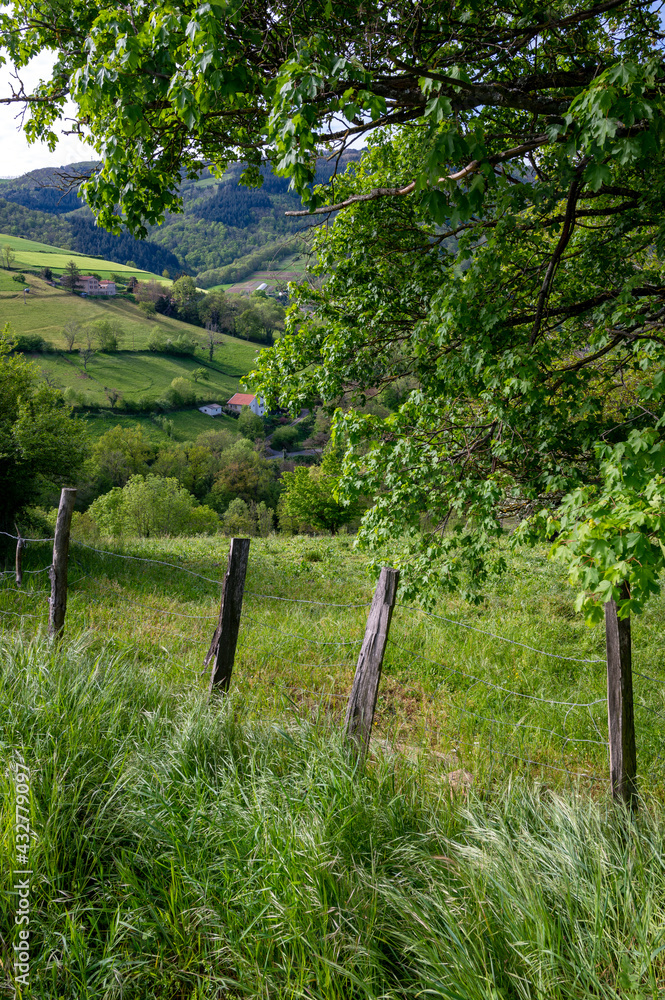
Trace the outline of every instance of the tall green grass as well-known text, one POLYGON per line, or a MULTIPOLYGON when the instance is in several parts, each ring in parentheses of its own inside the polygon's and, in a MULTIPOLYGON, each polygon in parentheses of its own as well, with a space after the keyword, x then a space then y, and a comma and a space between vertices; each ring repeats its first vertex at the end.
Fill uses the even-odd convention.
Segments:
MULTIPOLYGON (((604 628, 588 629, 573 609, 572 595, 558 569, 539 551, 509 557, 510 571, 505 580, 495 582, 484 606, 471 607, 454 596, 441 595, 434 611, 450 622, 399 604, 393 616, 375 720, 376 739, 413 755, 428 747, 441 773, 465 767, 481 785, 514 774, 547 780, 552 787, 575 787, 581 782, 594 796, 606 794, 608 769, 604 628)), ((363 555, 354 550, 351 537, 316 538, 301 537, 253 539, 233 682, 234 688, 262 703, 262 712, 278 716, 295 704, 304 719, 324 710, 333 722, 343 717, 374 586, 363 555)), ((130 649, 167 684, 178 683, 193 691, 203 690, 208 680, 200 674, 217 616, 220 587, 226 565, 228 538, 217 536, 99 543, 113 551, 101 555, 75 541, 72 547, 67 631, 71 636, 86 631, 92 642, 130 649), (174 567, 120 558, 123 554, 172 563, 174 567)), ((633 622, 636 718, 639 776, 643 788, 665 791, 665 602, 658 598, 633 622)), ((20 594, 9 576, 0 581, 0 623, 30 636, 47 618, 46 574, 28 575, 20 594)), ((27 568, 45 567, 51 558, 48 544, 30 546, 25 557, 27 568)))
MULTIPOLYGON (((494 783, 464 799, 433 778, 423 755, 415 761, 377 750, 362 767, 322 713, 307 721, 296 709, 272 718, 250 693, 212 701, 180 682, 166 683, 157 662, 147 664, 136 649, 96 642, 94 634, 62 644, 5 634, 0 651, 0 734, 2 810, 2 863, 7 888, 11 884, 14 802, 7 769, 15 749, 22 753, 32 778, 32 966, 33 998, 176 1000, 180 998, 423 998, 650 998, 656 1000, 665 988, 665 823, 660 809, 645 801, 635 823, 605 800, 556 794, 540 785, 494 783)), ((4 987, 8 989, 16 897, 6 891, 0 909, 4 987)))

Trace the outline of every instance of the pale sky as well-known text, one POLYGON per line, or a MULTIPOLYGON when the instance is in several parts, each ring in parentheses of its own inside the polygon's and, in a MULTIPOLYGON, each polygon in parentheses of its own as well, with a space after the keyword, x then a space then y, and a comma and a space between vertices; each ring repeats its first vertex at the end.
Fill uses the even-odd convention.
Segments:
MULTIPOLYGON (((93 149, 72 136, 62 136, 54 152, 50 152, 47 145, 42 143, 28 144, 20 127, 20 115, 21 105, 0 105, 0 177, 15 177, 37 168, 63 166, 73 162, 95 159, 96 155, 93 149)), ((27 92, 42 78, 47 78, 53 58, 47 53, 41 53, 20 74, 27 92)), ((12 92, 9 83, 12 66, 0 66, 0 97, 7 96, 12 92)), ((71 115, 74 110, 72 105, 66 113, 71 115)), ((61 128, 69 127, 66 122, 61 122, 61 128)), ((54 131, 59 134, 60 128, 56 127, 54 131)))

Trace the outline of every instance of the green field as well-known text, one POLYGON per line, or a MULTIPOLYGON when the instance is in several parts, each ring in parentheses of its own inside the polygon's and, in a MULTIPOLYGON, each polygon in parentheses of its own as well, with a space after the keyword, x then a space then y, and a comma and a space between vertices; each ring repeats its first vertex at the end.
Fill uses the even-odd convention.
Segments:
MULTIPOLYGON (((491 784, 497 775, 542 778, 557 787, 580 783, 585 790, 605 794, 607 776, 604 627, 587 628, 573 606, 573 595, 557 567, 540 550, 513 555, 508 552, 509 574, 492 586, 486 603, 478 608, 442 594, 432 617, 423 611, 399 606, 394 613, 378 705, 377 736, 423 749, 491 784)), ((260 699, 269 718, 282 712, 289 698, 306 714, 315 708, 338 718, 349 689, 372 590, 367 558, 353 549, 351 537, 277 537, 252 540, 244 623, 238 649, 236 684, 241 692, 260 699)), ((72 589, 68 613, 72 632, 107 639, 111 633, 123 648, 125 644, 165 681, 195 677, 197 664, 205 652, 216 610, 217 588, 184 573, 96 555, 81 548, 76 557, 83 581, 72 589), (139 614, 127 613, 136 604, 139 614)), ((633 623, 636 714, 642 787, 665 792, 665 738, 662 727, 665 698, 665 598, 657 598, 633 623)), ((219 580, 229 542, 219 537, 131 540, 117 551, 176 563, 210 579, 219 580)), ((22 609, 44 619, 48 604, 41 598, 8 591, 0 608, 6 613, 22 609)), ((33 551, 29 567, 41 565, 39 549, 33 551)), ((221 426, 217 420, 201 416, 209 429, 221 426)))
MULTIPOLYGON (((99 553, 74 538, 70 551, 70 586, 64 642, 46 639, 49 544, 30 543, 25 554, 25 585, 15 588, 9 547, 0 584, 0 807, 4 832, 0 852, 5 872, 19 868, 14 835, 16 798, 28 784, 33 839, 22 866, 31 872, 31 996, 41 1000, 78 996, 91 1000, 219 1000, 223 997, 334 1000, 587 1000, 660 1000, 665 989, 665 830, 661 801, 664 789, 665 599, 657 598, 633 624, 640 811, 633 820, 608 800, 603 629, 584 627, 560 571, 540 550, 509 558, 509 573, 480 608, 441 595, 435 613, 484 631, 472 631, 399 604, 393 616, 369 757, 360 761, 342 739, 341 724, 373 588, 365 560, 347 536, 252 539, 237 657, 229 695, 208 698, 202 663, 216 620, 229 540, 213 537, 93 542, 99 553), (600 662, 552 659, 527 647, 600 662)), ((11 947, 17 897, 8 891, 0 899, 5 948, 11 947)), ((11 992, 11 963, 3 959, 0 986, 11 992)))
MULTIPOLYGON (((200 402, 224 402, 240 388, 240 380, 253 366, 258 349, 254 344, 221 334, 213 362, 208 362, 204 331, 199 327, 159 315, 147 318, 134 302, 123 298, 91 299, 74 296, 31 275, 25 275, 30 291, 25 303, 21 287, 11 279, 11 272, 0 270, 0 327, 8 323, 13 334, 38 334, 55 350, 30 356, 57 387, 76 389, 86 406, 109 407, 105 389, 116 389, 130 406, 141 398, 155 401, 162 397, 174 378, 183 377, 190 380, 200 402), (111 321, 120 337, 120 351, 113 353, 98 353, 89 361, 86 372, 77 349, 66 351, 62 328, 73 319, 84 329, 104 321, 111 321), (156 332, 162 339, 188 335, 201 346, 193 359, 146 351, 148 341, 156 332), (191 378, 193 370, 204 366, 210 378, 195 383, 191 378)), ((214 426, 233 426, 233 419, 225 417, 212 419, 194 409, 171 413, 177 436, 189 439, 214 426)), ((84 337, 82 333, 76 347, 83 346, 84 337)))
POLYGON ((193 388, 201 398, 205 396, 207 401, 224 403, 238 389, 238 378, 224 372, 223 363, 202 365, 202 359, 173 357, 149 352, 120 351, 112 353, 98 353, 89 361, 86 372, 77 353, 61 353, 35 356, 43 372, 47 372, 55 385, 62 389, 71 386, 83 393, 90 406, 106 406, 105 389, 115 388, 128 400, 136 401, 143 396, 155 400, 162 397, 174 378, 183 377, 190 380, 193 388), (210 377, 205 381, 194 382, 191 378, 192 371, 203 366, 210 377))
POLYGON ((109 278, 112 273, 125 275, 128 279, 132 276, 142 279, 158 278, 162 282, 170 284, 169 280, 145 271, 125 265, 104 260, 103 258, 86 256, 38 242, 0 233, 0 249, 8 245, 15 251, 14 270, 40 270, 47 267, 55 274, 63 273, 69 261, 74 260, 82 274, 93 272, 104 278, 109 278))
MULTIPOLYGON (((22 289, 11 278, 11 272, 0 269, 0 323, 8 322, 15 334, 36 333, 58 349, 65 349, 65 342, 62 335, 62 328, 72 320, 83 326, 110 319, 124 331, 121 347, 132 350, 144 350, 154 330, 164 337, 176 337, 184 333, 194 337, 203 345, 204 335, 202 328, 157 314, 148 318, 133 301, 120 297, 102 298, 83 298, 51 286, 37 276, 25 275, 31 290, 24 305, 22 289)), ((250 369, 257 352, 256 345, 220 333, 221 346, 217 348, 217 357, 223 358, 228 372, 238 377, 250 369)))
MULTIPOLYGON (((86 430, 88 437, 94 440, 117 425, 129 427, 140 426, 150 442, 159 447, 168 446, 172 442, 168 435, 155 421, 151 416, 135 415, 120 416, 107 410, 97 414, 91 413, 86 416, 86 430)), ((237 423, 234 418, 223 415, 212 418, 202 413, 196 407, 180 410, 170 411, 165 415, 173 425, 173 439, 180 441, 194 441, 199 435, 208 431, 225 429, 237 433, 237 423)))

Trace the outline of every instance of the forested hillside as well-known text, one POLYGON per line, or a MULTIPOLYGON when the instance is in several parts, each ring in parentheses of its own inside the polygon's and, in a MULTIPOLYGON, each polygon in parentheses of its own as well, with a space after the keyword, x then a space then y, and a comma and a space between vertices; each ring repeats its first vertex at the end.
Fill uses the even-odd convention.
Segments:
MULTIPOLYGON (((219 182, 207 172, 198 180, 182 179, 183 214, 169 216, 161 227, 153 227, 147 240, 136 240, 129 235, 114 236, 95 226, 90 211, 74 192, 63 192, 59 175, 93 169, 94 163, 69 165, 58 170, 40 168, 16 179, 0 181, 0 231, 37 240, 125 264, 130 260, 139 267, 157 273, 167 270, 172 277, 182 272, 194 274, 202 287, 241 280, 257 269, 291 256, 302 247, 298 235, 308 223, 285 217, 286 210, 300 208, 300 199, 288 190, 289 180, 274 175, 268 166, 262 168, 263 184, 258 189, 239 185, 243 164, 232 164, 219 182)), ((335 165, 322 160, 317 171, 317 184, 331 177, 335 165)), ((341 158, 338 170, 342 171, 361 154, 351 150, 341 158)))

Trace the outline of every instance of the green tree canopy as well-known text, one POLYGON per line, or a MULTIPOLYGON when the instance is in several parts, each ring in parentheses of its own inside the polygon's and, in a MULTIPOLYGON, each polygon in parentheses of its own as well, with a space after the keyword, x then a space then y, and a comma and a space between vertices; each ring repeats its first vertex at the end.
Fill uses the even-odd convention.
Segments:
POLYGON ((73 417, 61 393, 43 382, 37 365, 26 361, 21 354, 11 354, 10 327, 5 326, 0 343, 0 493, 2 500, 0 507, 0 524, 4 530, 12 530, 16 519, 20 520, 20 511, 28 505, 45 502, 57 487, 74 484, 84 461, 86 446, 83 422, 73 417))
POLYGON ((133 476, 122 489, 117 487, 95 500, 89 510, 90 516, 102 533, 116 535, 136 535, 140 537, 150 537, 162 535, 201 534, 211 534, 219 529, 219 518, 210 508, 198 505, 196 499, 173 478, 164 478, 150 474, 133 476))
POLYGON ((278 511, 280 516, 285 515, 301 526, 328 530, 335 535, 340 527, 349 523, 359 516, 360 503, 356 500, 350 502, 338 499, 338 489, 341 469, 340 462, 330 453, 324 456, 321 466, 298 467, 292 472, 287 471, 282 474, 283 490, 279 503, 278 511))
POLYGON ((99 482, 99 487, 107 489, 111 486, 123 486, 134 475, 147 473, 148 463, 155 457, 155 449, 140 426, 126 427, 118 425, 105 433, 96 441, 92 448, 93 471, 99 482))
MULTIPOLYGON (((483 4, 460 0, 450 3, 289 4, 184 7, 169 2, 134 10, 78 0, 64 7, 39 0, 16 0, 2 17, 10 55, 20 66, 44 48, 57 50, 56 69, 35 95, 25 127, 30 136, 47 136, 68 96, 103 154, 103 165, 85 185, 86 197, 102 224, 118 231, 124 222, 139 236, 176 207, 182 169, 195 175, 207 161, 220 173, 231 159, 247 159, 246 179, 258 182, 260 159, 267 155, 319 215, 340 209, 331 230, 320 235, 319 260, 329 279, 271 353, 263 352, 255 384, 268 401, 354 400, 397 379, 414 378, 417 386, 389 417, 348 411, 336 425, 347 446, 341 493, 377 497, 362 529, 367 543, 378 546, 397 533, 413 542, 403 562, 419 585, 481 583, 490 542, 500 529, 502 509, 527 509, 542 497, 578 497, 566 510, 591 521, 599 498, 614 497, 603 511, 605 554, 585 583, 588 594, 619 597, 616 581, 628 566, 634 595, 641 593, 639 557, 625 558, 626 519, 609 516, 617 496, 643 521, 630 529, 658 549, 642 505, 664 503, 662 403, 665 211, 663 42, 659 9, 645 0, 483 4), (312 186, 318 152, 360 136, 371 149, 360 165, 322 187, 312 186)), ((574 523, 560 523, 572 553, 581 543, 574 523)))
POLYGON ((80 269, 74 260, 70 259, 67 263, 62 278, 62 285, 67 288, 70 294, 74 294, 81 275, 80 269))

